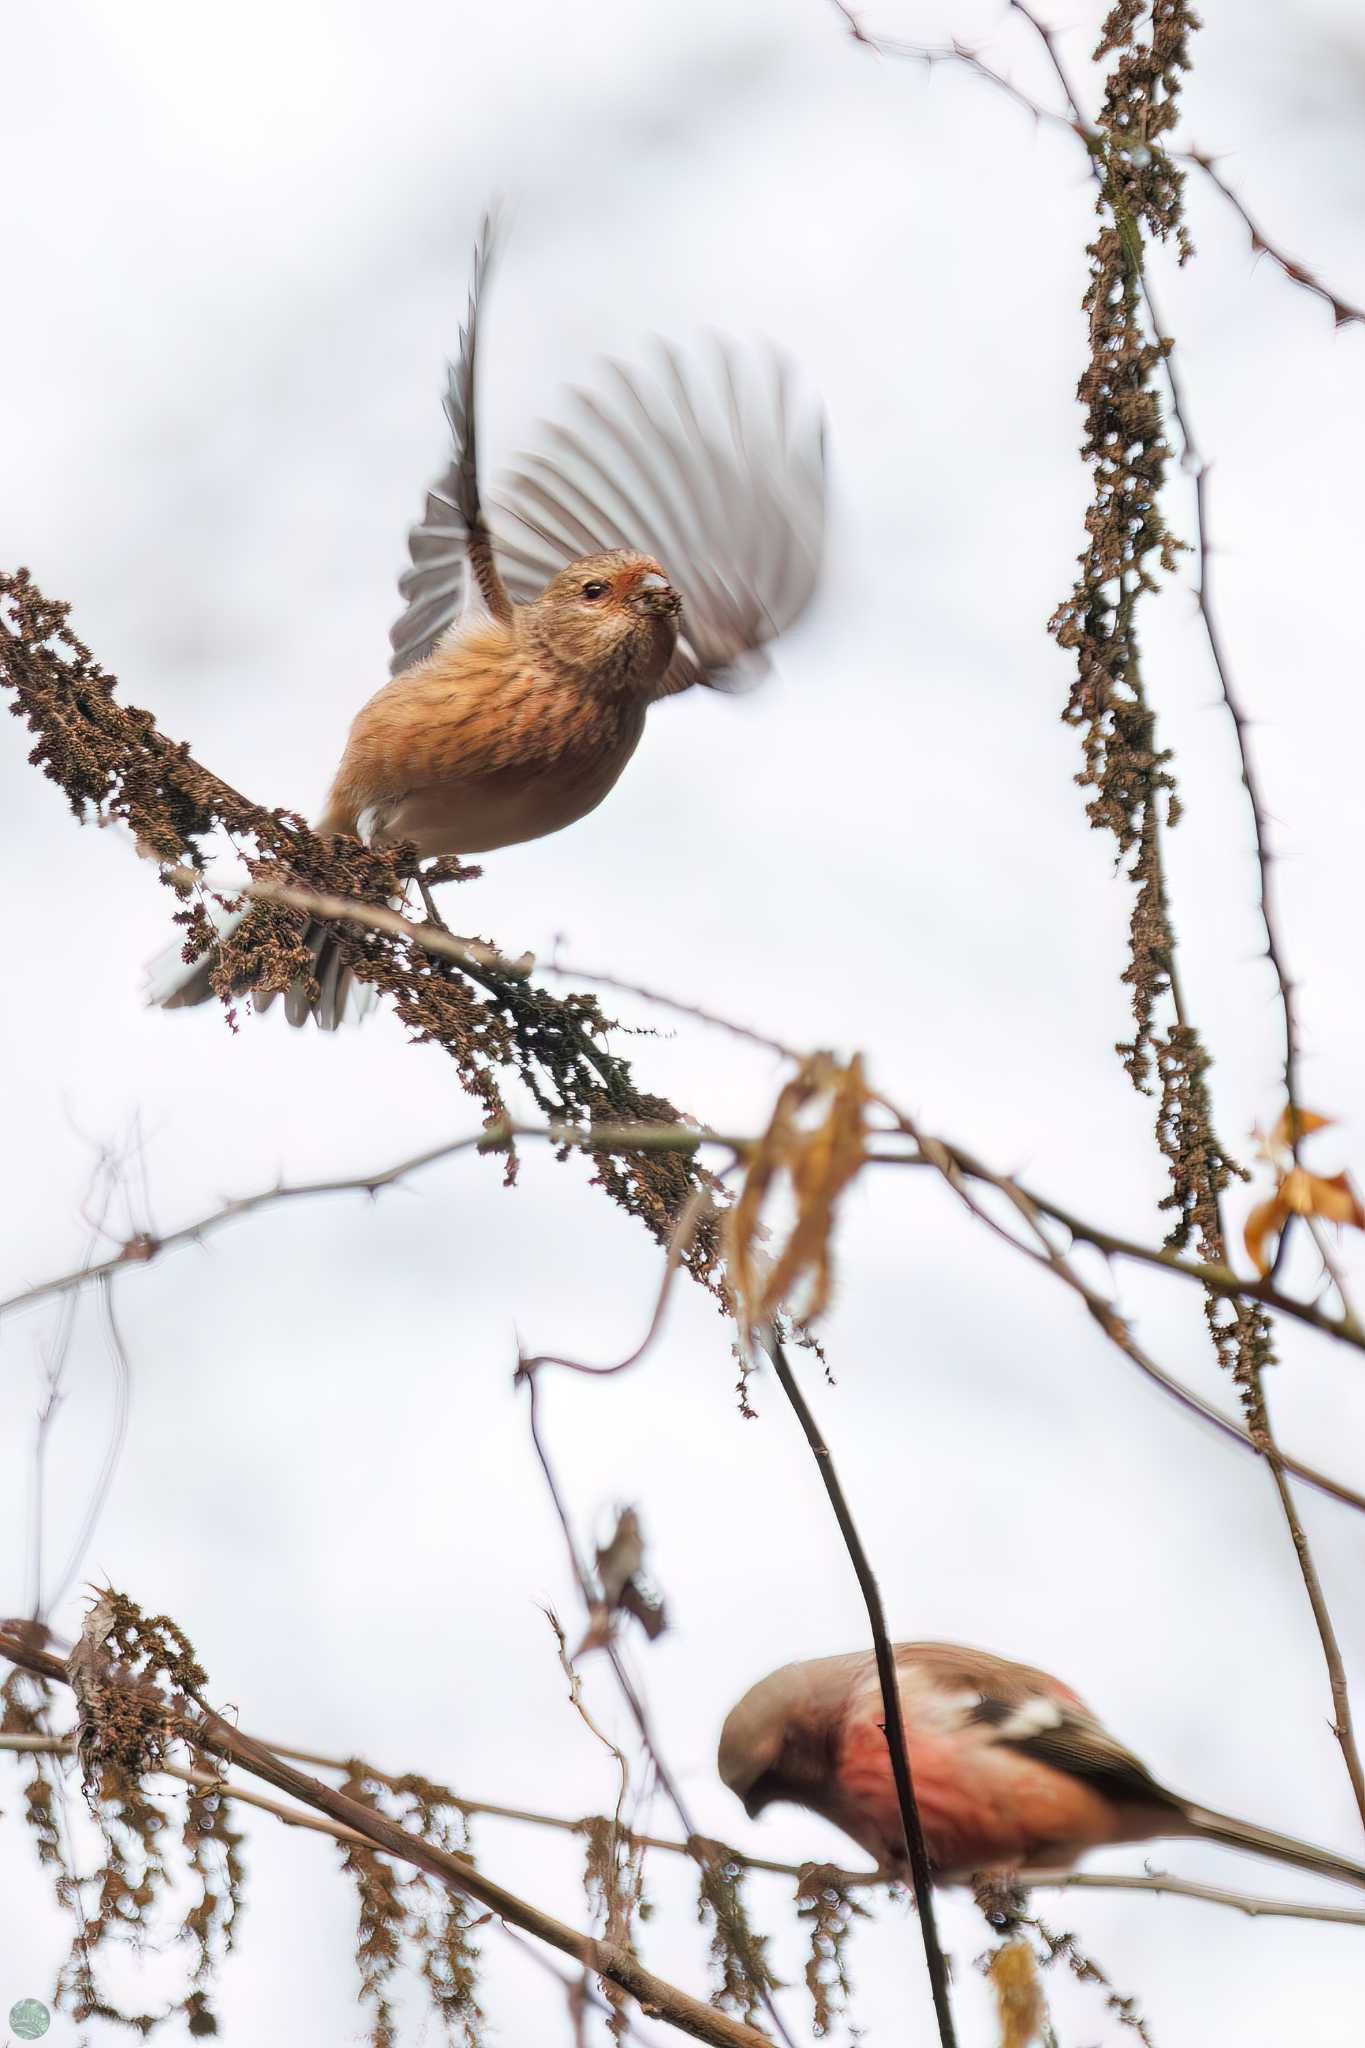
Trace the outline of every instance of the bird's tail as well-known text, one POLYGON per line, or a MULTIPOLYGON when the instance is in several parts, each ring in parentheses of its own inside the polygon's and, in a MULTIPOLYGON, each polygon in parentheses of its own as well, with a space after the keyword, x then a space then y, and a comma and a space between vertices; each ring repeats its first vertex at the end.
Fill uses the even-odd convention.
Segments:
MULTIPOLYGON (((311 976, 300 976, 284 992, 286 1017, 291 1026, 302 1027, 313 1017, 322 1030, 333 1031, 343 1022, 358 1020, 374 1005, 375 991, 357 982, 342 958, 334 933, 326 926, 312 920, 303 936, 310 955, 311 976), (316 980, 318 993, 314 996, 310 991, 310 978, 316 980)), ((174 944, 150 963, 147 976, 147 999, 149 1006, 171 1009, 200 1005, 215 996, 210 977, 219 957, 215 947, 187 965, 183 958, 183 944, 174 944)), ((221 938, 230 936, 242 922, 244 911, 214 917, 221 938)), ((259 1013, 271 1007, 276 991, 255 995, 254 1007, 259 1013)))
POLYGON ((1192 1834, 1230 1848, 1248 1851, 1298 1868, 1365 1888, 1365 1867, 1339 1854, 1183 1801, 1180 1808, 1192 1834))

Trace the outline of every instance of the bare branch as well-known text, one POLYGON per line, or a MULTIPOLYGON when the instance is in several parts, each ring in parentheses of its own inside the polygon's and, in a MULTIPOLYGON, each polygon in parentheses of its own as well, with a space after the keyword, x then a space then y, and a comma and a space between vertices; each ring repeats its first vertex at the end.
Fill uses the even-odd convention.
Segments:
POLYGON ((770 1329, 759 1337, 810 1447, 862 1593, 869 1620, 885 1716, 885 1734, 906 1842, 913 1888, 942 2048, 954 2048, 956 2037, 949 1996, 947 1969, 937 1930, 932 1877, 911 1774, 895 1664, 879 1588, 824 1438, 793 1374, 777 1331, 770 1329))
MULTIPOLYGON (((695 1827, 677 1783, 663 1760, 643 1701, 624 1664, 617 1642, 609 1634, 604 1647, 615 1677, 662 1788, 676 1812, 687 1839, 685 1851, 705 1877, 711 1866, 707 1845, 695 1827)), ((580 1556, 567 1511, 541 1431, 538 1412, 537 1365, 561 1361, 521 1359, 515 1378, 527 1386, 530 1433, 590 1625, 596 1608, 595 1589, 580 1556)), ((754 1960, 747 1930, 738 1924, 720 1894, 713 1892, 709 1903, 727 1934, 731 1954, 746 1960, 746 1974, 756 2000, 764 2006, 784 2048, 795 2048, 759 1966, 761 1956, 754 1960)))
MULTIPOLYGON (((1067 96, 1068 113, 1043 105, 984 60, 979 49, 956 40, 943 45, 925 45, 870 33, 845 0, 831 0, 845 23, 850 40, 879 55, 918 63, 929 69, 943 63, 956 64, 993 87, 1039 122, 1070 130, 1092 154, 1102 145, 1102 132, 1089 123, 1069 90, 1055 46, 1056 34, 1021 0, 1007 0, 1011 11, 1023 16, 1041 39, 1067 96)), ((1254 255, 1267 255, 1289 281, 1321 299, 1330 307, 1336 327, 1365 322, 1365 310, 1332 289, 1304 265, 1269 240, 1244 203, 1218 172, 1216 156, 1193 146, 1186 150, 1169 149, 1163 152, 1174 161, 1197 169, 1233 210, 1245 228, 1254 255)))
POLYGON ((1365 310, 1343 298, 1300 263, 1271 242, 1253 218, 1239 196, 1223 179, 1216 167, 1217 160, 1211 155, 1197 149, 1190 149, 1187 160, 1196 165, 1237 215, 1246 229, 1253 253, 1268 256, 1291 282, 1324 300, 1330 306, 1336 327, 1352 323, 1365 323, 1365 310))

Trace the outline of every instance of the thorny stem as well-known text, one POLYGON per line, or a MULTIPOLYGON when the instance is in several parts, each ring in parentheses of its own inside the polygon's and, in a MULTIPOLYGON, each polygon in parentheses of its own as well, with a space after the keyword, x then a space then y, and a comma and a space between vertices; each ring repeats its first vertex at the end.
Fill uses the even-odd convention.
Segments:
MULTIPOLYGON (((1073 100, 1066 115, 1035 100, 1018 85, 985 62, 979 50, 957 40, 941 45, 921 45, 871 33, 845 0, 831 0, 844 21, 850 40, 879 55, 921 63, 928 70, 941 63, 954 63, 984 81, 1029 113, 1034 121, 1069 130, 1092 152, 1100 140, 1098 131, 1089 124, 1073 100)), ((1180 164, 1195 167, 1233 211, 1246 229, 1253 255, 1266 255, 1290 282, 1323 300, 1332 310, 1335 327, 1365 323, 1365 308, 1350 302, 1268 238, 1235 190, 1220 176, 1215 155, 1193 146, 1186 150, 1169 150, 1165 153, 1180 164)), ((1020 0, 1009 0, 1010 8, 1030 24, 1046 46, 1054 70, 1061 70, 1054 46, 1056 34, 1020 0)))
POLYGON ((1318 1633, 1328 1673, 1334 1712, 1332 1731, 1338 1741, 1363 1827, 1365 1823, 1365 1776, 1355 1738, 1349 1691, 1339 1644, 1313 1555, 1282 1463, 1272 1456, 1267 1461, 1292 1541, 1318 1633))
MULTIPOLYGON (((1146 269, 1141 224, 1124 211, 1116 178, 1103 160, 1092 151, 1091 173, 1117 226, 1123 212, 1130 230, 1124 290, 1130 293, 1134 277, 1141 290, 1157 345, 1157 358, 1166 362, 1172 409, 1184 443, 1186 459, 1194 468, 1199 611, 1224 702, 1234 724, 1244 784, 1251 809, 1259 882, 1259 905, 1269 958, 1277 979, 1284 1027, 1284 1073, 1292 1146, 1297 1162, 1299 1125, 1296 1085, 1297 1035, 1293 991, 1277 932, 1266 814, 1240 701, 1235 692, 1210 595, 1206 500, 1208 465, 1194 440, 1187 401, 1172 366, 1173 344, 1164 338, 1146 269)), ((1219 1358, 1227 1357, 1242 1391, 1251 1435, 1264 1455, 1291 1538, 1318 1632, 1334 1706, 1333 1732, 1338 1739, 1361 1821, 1365 1827, 1365 1773, 1355 1741, 1345 1670, 1319 1575, 1280 1459, 1264 1390, 1263 1367, 1270 1355, 1268 1340, 1253 1309, 1223 1329, 1210 1322, 1219 1358)), ((1165 969, 1181 1032, 1188 1026, 1175 975, 1176 940, 1165 911, 1166 889, 1159 814, 1149 799, 1143 814, 1151 833, 1152 868, 1161 902, 1165 969)), ((1209 1212, 1200 1227, 1205 1252, 1226 1253, 1219 1178, 1205 1165, 1194 1202, 1209 1212)), ((1010 1, 1039 34, 1072 111, 1080 105, 1050 34, 1020 0, 1010 1)), ((1162 200, 1148 187, 1146 223, 1165 235, 1179 220, 1179 193, 1162 200)), ((1218 1147, 1206 1109, 1197 1117, 1192 1139, 1213 1159, 1218 1147)), ((1108 131, 1112 146, 1130 143, 1130 132, 1114 124, 1108 131)), ((1093 250, 1097 283, 1107 282, 1097 244, 1093 250)), ((1124 83, 1122 62, 1110 82, 1111 94, 1124 83)), ((1161 158, 1154 131, 1149 157, 1161 158)), ((1136 654, 1128 675, 1136 691, 1136 654)), ((1159 468, 1154 477, 1153 497, 1162 482, 1159 468)), ((1092 450, 1097 477, 1102 457, 1092 450)), ((1342 1308, 1349 1318, 1352 1305, 1343 1297, 1342 1308)), ((1189 63, 1179 50, 1173 61, 1189 63)))
POLYGON ((949 1996, 947 1968, 937 1931, 932 1876, 911 1773, 895 1663, 878 1584, 835 1469, 829 1448, 801 1391, 776 1331, 770 1328, 758 1336, 809 1444, 863 1596, 871 1631, 885 1718, 885 1734, 906 1842, 909 1866, 942 2048, 955 2048, 956 2037, 949 1996))

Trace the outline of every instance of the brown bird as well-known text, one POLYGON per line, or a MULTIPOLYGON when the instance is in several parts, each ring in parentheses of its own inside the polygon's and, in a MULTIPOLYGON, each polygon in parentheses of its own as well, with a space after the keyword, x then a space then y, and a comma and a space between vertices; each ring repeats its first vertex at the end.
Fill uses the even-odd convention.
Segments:
MULTIPOLYGON (((1046 1673, 982 1651, 942 1643, 904 1643, 894 1647, 909 1764, 931 1868, 944 1881, 1021 1868, 1067 1869, 1092 1846, 1194 1836, 1363 1886, 1365 1868, 1342 1856, 1204 1808, 1166 1789, 1103 1726, 1072 1690, 1046 1673)), ((905 1873, 905 1840, 885 1736, 881 1691, 871 1651, 790 1664, 757 1683, 736 1705, 725 1722, 718 1753, 719 1773, 753 1818, 777 1801, 807 1807, 843 1830, 889 1874, 905 1873)))
MULTIPOLYGON (((376 848, 414 841, 423 857, 476 854, 554 833, 592 811, 613 787, 640 740, 649 704, 698 683, 723 689, 764 666, 763 648, 805 608, 819 571, 824 515, 823 438, 819 418, 793 416, 786 372, 776 360, 756 368, 722 346, 707 377, 666 348, 652 379, 611 365, 612 399, 575 393, 578 421, 550 430, 550 453, 520 459, 485 521, 476 454, 475 396, 480 303, 491 243, 486 224, 445 405, 454 443, 452 462, 410 538, 411 566, 399 584, 407 606, 393 630, 392 678, 357 715, 316 831, 357 835, 376 848)), ((314 972, 286 991, 288 1020, 335 1028, 346 1009, 351 978, 325 925, 312 924, 307 936, 314 972)), ((154 966, 149 1000, 169 1009, 208 999, 213 954, 188 965, 175 950, 154 966)))

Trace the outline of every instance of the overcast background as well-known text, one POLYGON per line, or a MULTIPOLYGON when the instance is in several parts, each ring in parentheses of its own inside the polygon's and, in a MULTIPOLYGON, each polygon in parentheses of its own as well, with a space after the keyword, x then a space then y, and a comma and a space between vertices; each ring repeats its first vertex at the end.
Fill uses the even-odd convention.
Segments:
MULTIPOLYGON (((766 689, 739 702, 698 692, 662 706, 613 798, 567 834, 491 857, 458 917, 513 951, 552 944, 807 1043, 866 1048, 874 1078, 936 1128, 1112 1226, 1152 1236, 1162 1180, 1150 1118, 1115 1059, 1128 898, 1072 784, 1079 745, 1057 719, 1071 673, 1043 623, 1072 580, 1087 489, 1075 396, 1092 197, 1081 148, 960 69, 883 61, 852 45, 828 0, 631 0, 115 7, 58 0, 9 23, 6 427, 0 558, 26 561, 133 700, 256 799, 315 806, 353 711, 383 677, 405 531, 445 453, 439 397, 482 207, 505 194, 513 224, 487 313, 485 452, 494 465, 598 354, 715 327, 779 339, 828 404, 833 516, 826 582, 766 689)), ((127 1446, 84 1570, 177 1617, 249 1730, 446 1779, 469 1795, 574 1814, 610 1804, 612 1767, 569 1708, 540 1603, 575 1605, 511 1376, 515 1341, 610 1359, 641 1334, 660 1255, 572 1166, 528 1150, 513 1194, 494 1163, 466 1156, 394 1194, 274 1211, 118 1283, 134 1381, 127 1446)), ((827 1349, 839 1385, 818 1399, 899 1634, 954 1637, 1055 1668, 1174 1785, 1213 1805, 1361 1854, 1318 1645, 1269 1478, 1140 1383, 1070 1297, 986 1235, 928 1178, 881 1176, 848 1196, 827 1349)), ((383 1016, 336 1038, 141 1008, 141 964, 168 939, 168 898, 122 840, 76 827, 13 725, 0 734, 7 846, 3 1292, 77 1262, 94 1146, 143 1137, 130 1220, 164 1229, 276 1178, 364 1170, 476 1126, 449 1062, 383 1016)), ((1365 336, 1253 257, 1236 218, 1199 182, 1188 195, 1198 261, 1159 272, 1211 478, 1219 601, 1282 846, 1283 931, 1302 993, 1304 1100, 1341 1118, 1313 1157, 1365 1172, 1358 601, 1365 336)), ((866 1619, 807 1454, 773 1385, 741 1422, 725 1325, 687 1289, 648 1361, 622 1381, 548 1386, 546 1424, 584 1534, 637 1501, 674 1626, 635 1663, 700 1826, 760 1854, 847 1854, 833 1830, 790 1811, 750 1824, 713 1774, 716 1731, 733 1697, 777 1662, 862 1645, 866 1619)), ((1209 0, 1185 122, 1275 237, 1358 299, 1365 295, 1365 34, 1352 0, 1209 0)), ((1247 813, 1191 598, 1177 586, 1146 614, 1147 669, 1189 811, 1169 845, 1187 989, 1217 1059, 1217 1117, 1234 1147, 1278 1108, 1280 1023, 1258 933, 1247 813)), ((1358 2041, 1361 1933, 1137 1895, 1037 1895, 1144 2007, 1161 2048, 1358 2041)), ((228 2043, 357 2040, 352 1899, 327 1842, 260 1821, 249 1826, 250 1904, 218 1993, 228 2043)), ((721 1126, 759 1128, 781 1073, 733 1039, 664 1017, 670 1036, 632 1043, 639 1079, 721 1126)), ((1284 1444, 1361 1484, 1361 1361, 1290 1329, 1272 1393, 1284 1444)), ((67 1550, 109 1439, 112 1372, 92 1298, 81 1305, 54 1454, 48 1563, 67 1550)), ((0 1350, 0 1612, 23 1604, 30 1435, 52 1315, 8 1323, 0 1350)), ((4 1774, 0 2004, 47 1992, 67 1937, 4 1774)), ((853 1942, 858 2015, 873 2043, 934 2040, 918 1935, 906 1907, 882 1904, 853 1942)), ((922 41, 989 39, 991 60, 1043 98, 1054 92, 1036 42, 995 0, 870 11, 869 25, 922 41)), ((578 1844, 490 1821, 476 1835, 489 1873, 581 1924, 578 1844)), ((483 1932, 492 2041, 567 2038, 556 1986, 491 1927, 483 1932)), ((1167 1367, 1222 1401, 1194 1292, 1119 1275, 1123 1302, 1167 1367)), ((1301 1502, 1363 1705, 1362 1523, 1310 1494, 1301 1502)), ((696 1991, 706 1981, 687 1868, 653 1859, 647 1960, 696 1991)), ((976 1911, 957 1893, 942 1905, 964 2045, 993 2040, 976 1911)), ((1162 1845, 1154 1867, 1294 1898, 1350 1895, 1215 1849, 1162 1845)), ((1050 1981, 1066 2048, 1121 2038, 1098 1995, 1050 1981)), ((753 1905, 791 1976, 805 1953, 780 1882, 754 1879, 753 1905)), ((141 2005, 172 1993, 175 1953, 113 1977, 141 2005)), ((1071 0, 1061 49, 1083 75, 1101 7, 1071 0)), ((589 1670, 594 1709, 621 1726, 603 1670, 589 1670)), ((1168 516, 1190 532, 1189 486, 1173 477, 1168 516)), ((1090 1864, 1140 1870, 1138 1848, 1090 1864)))

